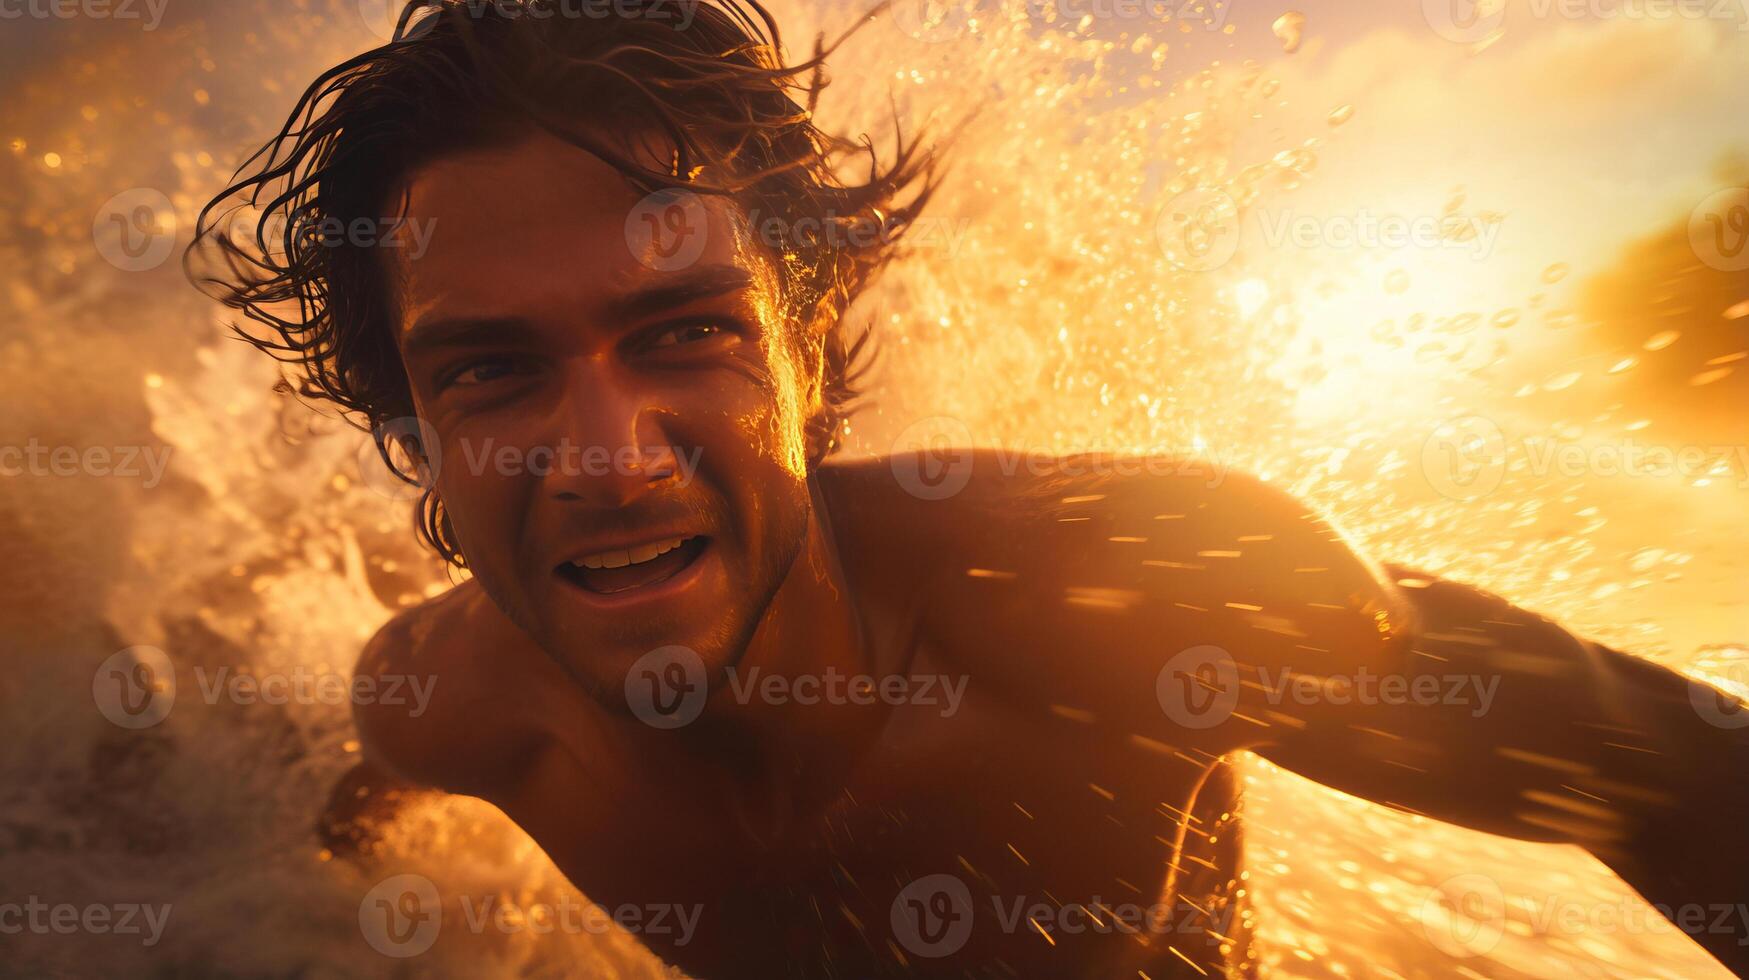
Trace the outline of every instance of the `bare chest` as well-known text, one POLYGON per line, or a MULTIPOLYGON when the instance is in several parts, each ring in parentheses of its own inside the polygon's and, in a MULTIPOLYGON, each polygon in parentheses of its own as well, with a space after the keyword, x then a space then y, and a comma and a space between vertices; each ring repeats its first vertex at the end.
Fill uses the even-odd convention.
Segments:
MULTIPOLYGON (((1233 810, 1230 787, 1203 784, 1211 761, 1127 737, 1075 712, 1022 710, 1000 696, 1000 686, 953 675, 919 655, 903 678, 854 701, 846 694, 834 710, 870 712, 873 734, 852 756, 726 782, 722 764, 666 759, 637 786, 618 789, 625 806, 602 812, 607 825, 585 835, 559 821, 537 837, 578 885, 598 901, 622 903, 627 890, 659 903, 698 907, 700 926, 687 948, 652 947, 675 964, 707 976, 963 975, 969 970, 1072 977, 1159 960, 1165 944, 1193 951, 1209 926, 1230 935, 1233 923, 1201 919, 1210 900, 1184 897, 1213 894, 1237 872, 1237 836, 1221 818, 1233 810)), ((557 773, 552 790, 536 794, 562 801, 557 773)))

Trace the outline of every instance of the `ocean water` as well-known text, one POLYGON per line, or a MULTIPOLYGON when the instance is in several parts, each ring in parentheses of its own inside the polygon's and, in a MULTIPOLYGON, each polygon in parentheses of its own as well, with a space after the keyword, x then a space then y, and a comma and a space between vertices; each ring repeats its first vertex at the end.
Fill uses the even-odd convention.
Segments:
MULTIPOLYGON (((1322 507, 1366 551, 1481 584, 1608 642, 1734 686, 1744 680, 1746 472, 1732 458, 1668 478, 1539 468, 1535 446, 1742 445, 1743 275, 1696 257, 1690 212, 1714 190, 1744 180, 1722 120, 1745 69, 1744 42, 1696 24, 1534 24, 1495 40, 1455 46, 1418 28, 1308 4, 1303 27, 1287 11, 1168 6, 1170 18, 1072 17, 1081 6, 900 6, 844 49, 822 115, 885 146, 893 108, 907 129, 954 136, 951 177, 908 255, 853 314, 877 327, 883 358, 849 451, 876 454, 937 434, 1045 453, 1093 449, 1192 453, 1265 476, 1322 507), (1433 217, 1445 249, 1298 248, 1267 233, 1296 214, 1355 218, 1370 213, 1433 217), (1485 495, 1442 485, 1425 455, 1441 424, 1478 416, 1518 447, 1485 495), (1582 67, 1605 64, 1618 44, 1645 52, 1645 100, 1592 118, 1587 98, 1526 66, 1550 50, 1582 67), (1161 216, 1214 201, 1253 223, 1222 262, 1177 251, 1161 216), (1687 134, 1624 160, 1596 148, 1650 118, 1687 134), (1605 175, 1640 183, 1616 210, 1605 175), (1574 120, 1570 134, 1547 136, 1547 117, 1574 120), (1680 73, 1697 56, 1711 69, 1699 82, 1680 73)), ((375 42, 376 4, 177 1, 153 30, 116 17, 0 23, 9 98, 0 114, 0 445, 112 449, 107 474, 0 476, 0 902, 169 908, 161 936, 33 929, 0 938, 0 973, 19 976, 666 976, 666 970, 623 930, 544 928, 543 911, 583 900, 528 838, 485 803, 430 797, 411 802, 369 856, 329 854, 315 828, 334 786, 359 757, 344 703, 244 703, 208 692, 236 677, 345 677, 364 640, 398 608, 448 587, 450 578, 411 538, 409 512, 355 428, 275 391, 276 366, 237 341, 171 261, 133 272, 104 243, 108 202, 143 189, 164 195, 175 237, 320 68, 375 42), (386 877, 423 874, 441 893, 445 925, 430 952, 399 960, 374 949, 359 910, 386 877), (139 660, 174 678, 174 703, 150 728, 119 725, 108 683, 139 660), (486 899, 517 913, 475 930, 466 923, 486 899)), ((1258 908, 1265 977, 1723 977, 1726 973, 1580 851, 1493 839, 1355 801, 1250 759, 1248 882, 1258 908), (1505 898, 1495 922, 1443 897, 1457 877, 1482 876, 1505 898), (1482 953, 1437 937, 1493 924, 1501 933, 1482 953)), ((777 5, 794 48, 853 22, 860 7, 777 5)))

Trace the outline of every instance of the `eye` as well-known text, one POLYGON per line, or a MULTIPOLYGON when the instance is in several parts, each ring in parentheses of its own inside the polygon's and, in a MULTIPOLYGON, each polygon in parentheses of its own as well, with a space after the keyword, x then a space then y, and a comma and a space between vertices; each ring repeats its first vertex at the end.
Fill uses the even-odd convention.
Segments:
POLYGON ((447 374, 440 385, 440 389, 455 386, 471 386, 485 384, 516 373, 517 367, 509 357, 483 357, 466 362, 447 374))
POLYGON ((668 348, 705 341, 723 336, 726 332, 723 326, 715 323, 703 322, 692 322, 668 326, 654 333, 649 342, 650 348, 668 348))

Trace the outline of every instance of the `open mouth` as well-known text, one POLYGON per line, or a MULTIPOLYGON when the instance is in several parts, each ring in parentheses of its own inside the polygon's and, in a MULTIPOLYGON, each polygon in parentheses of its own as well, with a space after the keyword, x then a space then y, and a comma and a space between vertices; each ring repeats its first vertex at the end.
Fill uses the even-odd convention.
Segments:
POLYGON ((584 556, 559 564, 556 573, 584 590, 600 595, 614 595, 652 586, 672 578, 692 565, 708 546, 709 538, 702 535, 646 543, 629 549, 608 551, 584 556))

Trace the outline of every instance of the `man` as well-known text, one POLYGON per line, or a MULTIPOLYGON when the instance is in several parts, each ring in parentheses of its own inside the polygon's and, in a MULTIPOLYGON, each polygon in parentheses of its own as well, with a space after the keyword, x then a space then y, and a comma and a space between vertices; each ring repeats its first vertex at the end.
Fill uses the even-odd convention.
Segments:
MULTIPOLYGON (((208 281, 270 333, 255 342, 302 367, 303 390, 364 414, 425 488, 420 528, 471 580, 387 624, 361 655, 360 675, 436 677, 430 708, 418 717, 383 703, 356 708, 367 759, 403 781, 483 798, 502 808, 596 902, 703 909, 693 933, 645 934, 657 954, 698 977, 1171 976, 1251 971, 1229 755, 1247 749, 1340 790, 1495 834, 1584 845, 1650 900, 1675 908, 1741 899, 1744 738, 1694 710, 1710 691, 1466 587, 1366 562, 1312 513, 1256 480, 1208 481, 1150 461, 1068 458, 1042 478, 973 450, 849 462, 829 458, 853 390, 841 316, 930 193, 929 166, 901 143, 897 163, 855 186, 834 179, 833 156, 848 148, 811 124, 814 62, 783 67, 752 6, 704 7, 679 31, 649 3, 586 18, 545 3, 411 5, 397 41, 324 74, 236 192, 291 217, 283 238, 239 243, 203 216, 203 242, 226 261, 208 281), (377 245, 360 245, 358 221, 388 226, 377 245)), ((1695 935, 1726 963, 1749 965, 1739 933, 1695 935)))

